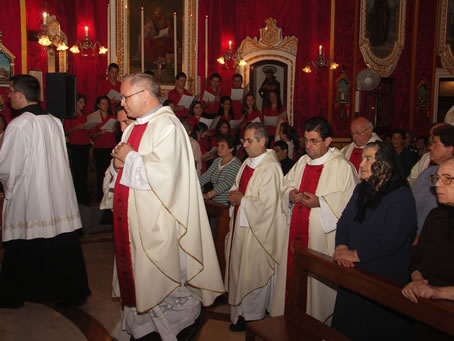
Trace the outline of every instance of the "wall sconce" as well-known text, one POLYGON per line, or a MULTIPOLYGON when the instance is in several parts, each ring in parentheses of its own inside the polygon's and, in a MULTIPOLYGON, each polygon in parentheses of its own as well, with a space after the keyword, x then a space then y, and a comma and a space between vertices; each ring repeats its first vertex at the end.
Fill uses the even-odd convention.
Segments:
POLYGON ((312 64, 314 67, 319 68, 324 68, 329 66, 329 69, 332 70, 337 69, 339 65, 333 60, 329 58, 325 58, 322 45, 319 45, 319 53, 317 58, 315 61, 311 61, 301 70, 306 73, 311 73, 312 71, 310 65, 312 64))
POLYGON ((55 17, 49 18, 48 13, 44 12, 43 15, 43 23, 41 26, 41 33, 39 34, 39 38, 38 43, 42 46, 47 49, 51 44, 55 43, 57 47, 57 51, 64 51, 68 49, 68 48, 65 42, 65 37, 60 30, 59 24, 56 24, 55 17), (48 25, 48 19, 52 19, 49 27, 48 25))
POLYGON ((241 52, 239 49, 235 52, 232 51, 232 41, 229 41, 229 50, 216 60, 218 63, 222 64, 225 69, 230 69, 229 64, 233 63, 233 67, 237 68, 238 66, 242 66, 246 65, 246 62, 242 59, 241 52))
POLYGON ((108 49, 103 46, 100 42, 96 41, 94 42, 89 39, 88 32, 88 26, 85 26, 85 35, 83 40, 81 41, 76 41, 76 42, 70 49, 71 53, 77 54, 81 52, 81 50, 83 51, 82 55, 84 56, 88 56, 87 52, 90 48, 92 51, 92 55, 94 55, 94 52, 97 46, 99 47, 99 54, 106 54, 108 50, 108 49))

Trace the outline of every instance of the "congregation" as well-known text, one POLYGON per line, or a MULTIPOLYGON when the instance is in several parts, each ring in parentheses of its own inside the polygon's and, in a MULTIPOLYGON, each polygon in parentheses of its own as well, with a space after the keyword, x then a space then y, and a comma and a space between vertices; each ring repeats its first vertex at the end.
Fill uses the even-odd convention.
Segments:
MULTIPOLYGON (((113 212, 115 255, 113 295, 121 300, 122 326, 131 336, 131 340, 191 340, 197 332, 204 309, 225 293, 230 307, 231 331, 245 331, 249 321, 283 315, 296 248, 310 248, 332 257, 339 266, 364 269, 404 285, 402 294, 416 304, 419 298, 454 300, 454 279, 451 273, 454 245, 454 126, 447 123, 434 123, 426 136, 415 137, 412 132, 399 129, 379 133, 365 116, 358 116, 350 122, 351 143, 341 145, 335 143, 329 121, 319 116, 308 118, 300 128, 292 126, 280 98, 279 85, 272 81, 273 70, 268 70, 261 92, 263 107, 258 108, 254 94, 242 87, 243 79, 240 74, 233 75, 230 87, 222 87, 220 74, 212 74, 204 91, 187 106, 182 103, 182 96, 192 96, 186 88, 187 77, 182 71, 176 75, 175 87, 163 101, 160 86, 151 72, 129 75, 118 82, 119 65, 109 64, 107 78, 92 110, 87 109, 85 94, 77 94, 77 117, 62 126, 39 106, 35 80, 30 76, 15 76, 10 83, 9 95, 11 106, 22 114, 3 128, 0 155, 0 176, 7 201, 3 217, 3 238, 5 254, 0 274, 0 306, 18 308, 25 301, 55 300, 60 304, 81 304, 90 293, 76 232, 81 226, 76 201, 85 205, 95 204, 113 212), (57 298, 38 292, 46 283, 32 289, 22 283, 32 279, 25 273, 35 266, 35 275, 41 271, 36 263, 26 264, 32 252, 39 253, 46 247, 48 257, 56 249, 57 239, 62 239, 77 273, 77 297, 62 292, 57 298), (225 242, 225 273, 221 273, 213 241, 214 225, 208 218, 204 204, 210 200, 229 208, 230 223, 225 242), (66 191, 48 194, 49 207, 55 202, 56 210, 42 207, 39 213, 22 214, 24 201, 37 202, 36 194, 24 189, 36 178, 66 191), (47 148, 40 129, 61 141, 51 147, 63 170, 59 177, 48 170, 46 154, 32 159, 32 148, 47 148), (55 228, 50 236, 35 229, 36 236, 29 237, 30 223, 40 215, 55 228), (89 188, 89 153, 95 158, 96 188, 89 188), (18 167, 32 172, 24 179, 17 171, 18 167), (37 245, 35 237, 45 238, 47 244, 37 245), (14 296, 2 297, 3 292, 14 292, 14 296), (72 174, 74 189, 67 183, 72 174), (19 256, 28 247, 27 256, 19 256)), ((335 287, 311 276, 308 283, 307 313, 354 340, 385 340, 397 337, 403 340, 453 339, 425 325, 414 322, 345 289, 335 287)))

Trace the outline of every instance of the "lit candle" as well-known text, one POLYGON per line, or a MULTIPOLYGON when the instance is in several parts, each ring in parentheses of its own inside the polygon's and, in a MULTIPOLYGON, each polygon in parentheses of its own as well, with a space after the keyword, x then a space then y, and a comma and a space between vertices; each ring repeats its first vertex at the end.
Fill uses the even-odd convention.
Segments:
POLYGON ((47 13, 45 12, 43 12, 43 24, 46 25, 47 23, 47 13))
POLYGON ((233 41, 229 40, 229 50, 231 50, 232 46, 232 42, 233 41))
POLYGON ((144 70, 144 31, 144 8, 142 5, 141 10, 141 71, 143 74, 144 70))
POLYGON ((173 13, 174 21, 174 74, 176 77, 177 73, 177 21, 176 12, 173 13))
POLYGON ((319 45, 319 54, 321 57, 322 53, 322 45, 319 45))
POLYGON ((205 79, 208 79, 208 15, 206 15, 205 22, 205 79))
POLYGON ((85 26, 85 37, 89 38, 88 37, 88 26, 85 26))

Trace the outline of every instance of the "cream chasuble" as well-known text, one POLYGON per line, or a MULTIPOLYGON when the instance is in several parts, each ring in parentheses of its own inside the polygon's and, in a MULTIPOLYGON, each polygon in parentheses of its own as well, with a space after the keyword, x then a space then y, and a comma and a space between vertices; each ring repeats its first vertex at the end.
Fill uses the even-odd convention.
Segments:
MULTIPOLYGON (((280 262, 288 227, 285 221, 285 215, 281 207, 279 191, 282 181, 282 172, 280 164, 273 150, 267 150, 265 156, 257 165, 251 164, 251 157, 246 160, 238 173, 234 184, 230 190, 238 190, 241 176, 246 165, 255 167, 253 175, 250 179, 235 221, 235 227, 233 227, 233 206, 231 210, 230 230, 226 238, 226 266, 225 286, 229 294, 229 305, 238 306, 247 300, 249 294, 256 302, 261 301, 264 309, 264 300, 270 300, 272 293, 272 289, 268 288, 263 293, 258 290, 271 284, 270 281, 275 274, 280 262)), ((253 317, 256 313, 245 307, 246 319, 256 319, 261 317, 253 317)))
MULTIPOLYGON (((187 134, 178 119, 168 107, 162 107, 150 116, 137 153, 130 152, 125 160, 124 173, 136 174, 138 179, 132 179, 136 184, 135 188, 129 188, 128 215, 131 253, 135 286, 137 310, 140 313, 146 312, 160 304, 177 289, 183 285, 204 305, 211 305, 216 297, 224 291, 223 285, 212 237, 196 171, 190 143, 187 134), (180 250, 184 251, 184 261, 180 261, 180 250)), ((103 207, 109 207, 112 196, 112 192, 105 180, 103 207)), ((122 141, 126 142, 134 126, 129 126, 122 136, 122 141)), ((114 295, 119 297, 119 290, 114 277, 114 295)), ((121 183, 126 186, 128 180, 122 178, 121 183)))
MULTIPOLYGON (((306 164, 323 164, 323 168, 315 194, 319 197, 321 207, 311 209, 309 217, 309 236, 308 247, 319 252, 332 256, 335 248, 335 226, 349 200, 358 181, 358 177, 353 166, 337 148, 330 148, 328 152, 319 159, 313 160, 307 155, 302 156, 284 178, 281 190, 283 208, 288 213, 288 217, 291 217, 289 194, 293 189, 299 189, 306 164)), ((323 322, 332 314, 336 295, 336 290, 310 277, 308 287, 307 313, 323 322)), ((285 295, 287 258, 281 261, 275 293, 280 293, 285 295)), ((279 314, 284 314, 284 305, 279 307, 279 314)), ((289 243, 287 234, 287 245, 289 243)))

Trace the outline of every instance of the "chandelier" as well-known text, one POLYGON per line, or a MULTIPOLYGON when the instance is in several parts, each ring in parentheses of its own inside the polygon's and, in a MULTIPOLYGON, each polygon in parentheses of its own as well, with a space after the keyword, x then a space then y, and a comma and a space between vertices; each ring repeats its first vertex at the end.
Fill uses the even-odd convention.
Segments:
POLYGON ((232 51, 232 42, 230 39, 229 43, 229 47, 227 51, 222 56, 217 59, 217 62, 223 65, 225 69, 229 69, 229 64, 233 64, 233 67, 237 68, 237 65, 242 66, 246 65, 246 63, 242 58, 240 49, 239 48, 236 52, 232 51))
POLYGON ((316 60, 308 62, 308 64, 301 70, 306 73, 311 73, 312 71, 310 65, 312 64, 314 67, 319 68, 323 68, 327 67, 331 70, 337 69, 339 65, 333 60, 329 58, 325 58, 322 45, 319 45, 319 53, 316 60))

